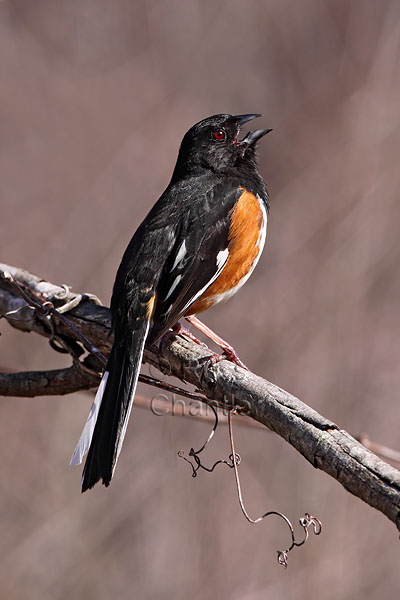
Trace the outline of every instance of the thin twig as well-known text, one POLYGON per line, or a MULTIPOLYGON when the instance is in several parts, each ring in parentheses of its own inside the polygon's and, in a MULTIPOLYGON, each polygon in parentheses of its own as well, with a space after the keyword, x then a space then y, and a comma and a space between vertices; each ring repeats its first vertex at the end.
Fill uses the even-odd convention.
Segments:
POLYGON ((184 389, 147 375, 141 374, 139 377, 139 381, 146 384, 163 389, 172 393, 177 394, 184 397, 204 403, 213 408, 215 406, 216 406, 222 409, 227 407, 227 405, 219 402, 210 400, 204 396, 184 389))
POLYGON ((285 550, 277 550, 277 562, 287 568, 288 553, 295 547, 300 547, 308 540, 308 528, 311 524, 315 535, 319 535, 322 530, 322 525, 319 519, 307 513, 299 519, 299 523, 303 527, 304 533, 304 538, 300 541, 296 541, 295 536, 294 529, 289 519, 283 514, 277 511, 268 511, 258 518, 254 519, 249 515, 245 508, 243 500, 238 470, 238 466, 240 463, 240 456, 236 453, 234 444, 232 420, 232 415, 237 413, 237 408, 233 408, 228 414, 228 418, 229 436, 231 448, 231 454, 239 503, 241 509, 243 514, 248 521, 253 524, 257 524, 267 517, 272 515, 276 515, 284 520, 288 526, 291 534, 291 545, 285 550))
POLYGON ((394 462, 400 463, 400 452, 386 446, 377 443, 372 441, 368 438, 367 434, 364 433, 359 436, 355 436, 365 447, 373 452, 378 455, 386 459, 390 460, 394 462))
POLYGON ((233 458, 229 456, 229 461, 222 459, 218 460, 210 467, 205 466, 201 461, 200 455, 206 448, 214 436, 219 423, 218 413, 214 406, 210 405, 213 411, 214 419, 214 424, 208 437, 199 450, 195 450, 192 446, 188 454, 190 458, 186 458, 183 450, 178 451, 178 456, 187 462, 192 467, 192 477, 196 477, 198 475, 198 471, 201 469, 211 474, 219 464, 224 464, 233 469, 233 458), (189 459, 192 458, 194 462, 189 459))

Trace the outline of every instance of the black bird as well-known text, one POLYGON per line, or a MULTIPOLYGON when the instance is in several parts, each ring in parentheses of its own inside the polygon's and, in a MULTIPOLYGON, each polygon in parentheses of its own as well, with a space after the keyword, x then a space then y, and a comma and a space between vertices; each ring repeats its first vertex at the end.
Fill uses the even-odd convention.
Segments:
POLYGON ((269 205, 267 190, 257 168, 256 142, 272 129, 262 129, 248 133, 239 140, 240 127, 260 114, 235 115, 218 114, 198 122, 184 136, 170 183, 133 236, 124 254, 116 276, 111 303, 114 342, 101 383, 86 424, 71 461, 72 465, 79 464, 88 451, 82 479, 82 492, 92 487, 101 479, 106 487, 110 484, 121 449, 134 397, 145 344, 153 344, 183 317, 210 336, 223 348, 225 356, 243 366, 232 348, 200 322, 195 316, 214 304, 230 297, 243 285, 253 271, 264 246, 269 205))

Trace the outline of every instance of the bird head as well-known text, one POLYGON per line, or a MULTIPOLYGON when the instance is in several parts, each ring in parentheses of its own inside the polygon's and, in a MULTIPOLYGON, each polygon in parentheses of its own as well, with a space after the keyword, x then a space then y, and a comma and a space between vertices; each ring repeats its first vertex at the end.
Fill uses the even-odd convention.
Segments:
POLYGON ((256 114, 230 115, 226 114, 218 114, 200 121, 188 130, 184 137, 181 145, 175 170, 181 174, 191 174, 202 169, 209 169, 217 173, 231 173, 244 167, 256 168, 256 158, 255 151, 257 142, 273 129, 260 129, 248 132, 244 137, 240 138, 242 126, 249 121, 263 115, 256 114))

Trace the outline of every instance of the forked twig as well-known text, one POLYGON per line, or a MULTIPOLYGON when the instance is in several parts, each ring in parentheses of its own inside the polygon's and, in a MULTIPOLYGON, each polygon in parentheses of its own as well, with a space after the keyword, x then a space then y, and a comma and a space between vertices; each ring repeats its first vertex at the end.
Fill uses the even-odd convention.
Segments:
MULTIPOLYGON (((190 464, 192 471, 192 477, 196 477, 200 468, 211 473, 220 464, 224 464, 231 468, 234 468, 234 462, 232 454, 229 457, 229 461, 222 459, 215 462, 210 468, 202 464, 199 454, 203 452, 214 436, 215 433, 218 426, 218 414, 216 409, 210 401, 206 402, 213 410, 215 421, 210 434, 199 450, 194 450, 193 446, 189 452, 189 457, 193 458, 194 463, 189 459, 187 458, 182 450, 178 451, 178 456, 190 464)), ((235 459, 240 463, 240 457, 238 454, 235 459)))

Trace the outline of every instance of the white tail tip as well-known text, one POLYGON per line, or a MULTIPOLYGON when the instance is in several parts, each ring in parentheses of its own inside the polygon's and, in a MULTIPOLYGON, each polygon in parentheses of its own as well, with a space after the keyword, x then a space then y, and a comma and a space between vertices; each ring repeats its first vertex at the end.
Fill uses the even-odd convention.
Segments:
POLYGON ((99 386, 87 420, 77 445, 70 461, 70 466, 75 466, 81 464, 83 459, 89 450, 92 439, 95 426, 99 412, 104 391, 108 378, 109 372, 105 371, 99 386))

